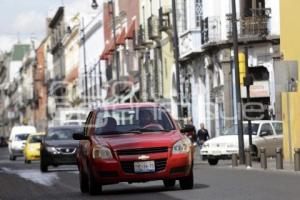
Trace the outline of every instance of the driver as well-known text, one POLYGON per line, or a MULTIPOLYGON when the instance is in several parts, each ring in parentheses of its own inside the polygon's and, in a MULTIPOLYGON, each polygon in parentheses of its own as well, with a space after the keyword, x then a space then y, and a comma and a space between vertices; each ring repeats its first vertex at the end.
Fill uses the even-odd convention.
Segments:
POLYGON ((142 110, 141 112, 140 110, 139 119, 140 127, 145 128, 154 128, 163 129, 162 125, 161 125, 157 122, 154 120, 154 117, 152 113, 148 110, 142 110))

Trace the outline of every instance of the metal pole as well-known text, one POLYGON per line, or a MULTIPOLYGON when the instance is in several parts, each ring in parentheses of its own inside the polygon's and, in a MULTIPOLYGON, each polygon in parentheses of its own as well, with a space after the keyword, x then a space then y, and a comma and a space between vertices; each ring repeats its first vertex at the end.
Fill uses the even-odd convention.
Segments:
MULTIPOLYGON (((110 0, 109 3, 111 7, 111 10, 113 31, 114 47, 115 47, 114 54, 114 60, 116 68, 117 84, 117 88, 116 88, 119 96, 120 89, 119 91, 120 88, 119 85, 120 80, 119 67, 119 62, 118 53, 116 47, 117 49, 117 43, 116 32, 115 15, 115 10, 114 1, 112 0, 110 0)), ((118 97, 118 101, 120 104, 120 100, 118 97)))
POLYGON ((99 88, 100 100, 100 105, 102 105, 102 75, 101 66, 101 62, 99 59, 98 63, 99 71, 99 84, 100 90, 99 88))
POLYGON ((260 147, 260 154, 261 164, 261 168, 266 169, 267 169, 267 162, 266 149, 262 147, 261 149, 260 147))
POLYGON ((239 67, 238 48, 238 35, 237 28, 236 9, 236 5, 235 0, 232 0, 232 28, 233 40, 234 60, 235 73, 236 93, 237 116, 238 118, 238 136, 239 148, 239 152, 240 164, 244 164, 245 162, 244 142, 243 134, 243 130, 242 111, 241 97, 240 90, 240 86, 239 67))
POLYGON ((87 76, 87 70, 86 57, 86 53, 85 38, 85 31, 84 18, 82 18, 82 36, 83 50, 83 54, 84 68, 84 72, 85 88, 85 103, 87 107, 88 105, 89 100, 88 95, 88 91, 87 76))
POLYGON ((295 171, 300 171, 300 148, 295 148, 294 152, 295 150, 294 159, 294 163, 295 171))
MULTIPOLYGON (((245 58, 246 74, 246 78, 247 80, 243 82, 248 83, 246 84, 247 96, 247 103, 249 104, 251 100, 250 99, 250 85, 248 81, 250 80, 249 70, 248 61, 248 48, 246 45, 245 50, 245 58)), ((253 152, 252 143, 253 145, 252 140, 252 123, 250 119, 247 119, 248 123, 248 128, 249 144, 249 148, 251 153, 253 152)), ((247 118, 249 117, 247 116, 246 116, 247 118)))
POLYGON ((238 155, 234 153, 233 155, 232 153, 232 167, 237 167, 238 165, 238 155))
POLYGON ((283 169, 283 162, 282 149, 281 147, 277 147, 276 150, 276 169, 283 169))
POLYGON ((176 4, 176 0, 172 0, 172 13, 173 31, 173 45, 175 61, 176 69, 176 85, 177 93, 178 101, 177 99, 178 107, 178 118, 179 120, 182 116, 181 102, 181 98, 180 79, 180 72, 179 53, 178 38, 177 23, 176 4))
POLYGON ((251 149, 249 148, 248 147, 245 151, 246 162, 246 166, 248 167, 252 167, 252 162, 251 153, 251 149))

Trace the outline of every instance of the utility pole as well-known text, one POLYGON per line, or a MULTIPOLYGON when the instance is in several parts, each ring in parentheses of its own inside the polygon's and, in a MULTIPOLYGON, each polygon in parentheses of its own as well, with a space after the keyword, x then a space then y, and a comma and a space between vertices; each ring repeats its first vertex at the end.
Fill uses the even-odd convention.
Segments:
POLYGON ((116 47, 117 49, 117 43, 116 32, 115 15, 115 8, 114 1, 112 0, 110 0, 109 3, 111 7, 111 11, 113 31, 114 47, 115 47, 114 54, 114 60, 116 68, 117 84, 117 88, 115 88, 118 94, 118 101, 120 104, 119 91, 120 93, 120 88, 119 86, 120 82, 119 65, 119 60, 118 53, 116 47))
POLYGON ((182 115, 181 102, 181 98, 180 79, 180 72, 179 53, 178 38, 177 23, 176 4, 176 0, 172 0, 172 14, 173 32, 173 44, 174 54, 176 69, 176 87, 177 91, 178 115, 178 119, 181 119, 182 115))
POLYGON ((235 0, 232 0, 232 29, 233 43, 234 57, 235 77, 236 89, 235 87, 236 95, 237 114, 238 124, 238 136, 239 150, 239 154, 240 164, 245 164, 244 140, 243 128, 243 124, 242 107, 241 100, 240 79, 239 68, 238 47, 238 36, 237 25, 236 8, 236 4, 235 0))
POLYGON ((83 53, 84 69, 84 73, 85 89, 85 103, 87 107, 88 105, 89 100, 88 95, 88 91, 87 74, 87 69, 86 58, 86 54, 85 37, 85 31, 84 18, 82 18, 82 37, 83 49, 83 53))

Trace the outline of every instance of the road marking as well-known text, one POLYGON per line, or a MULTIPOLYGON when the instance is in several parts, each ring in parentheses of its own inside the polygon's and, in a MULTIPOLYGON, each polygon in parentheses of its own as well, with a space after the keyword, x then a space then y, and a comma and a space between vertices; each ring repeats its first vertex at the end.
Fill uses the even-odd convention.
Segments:
POLYGON ((54 183, 58 182, 59 178, 57 174, 55 173, 43 173, 38 170, 13 170, 5 167, 1 167, 3 168, 0 168, 0 172, 3 173, 4 171, 4 173, 17 175, 22 178, 38 184, 46 186, 50 186, 54 185, 54 183))

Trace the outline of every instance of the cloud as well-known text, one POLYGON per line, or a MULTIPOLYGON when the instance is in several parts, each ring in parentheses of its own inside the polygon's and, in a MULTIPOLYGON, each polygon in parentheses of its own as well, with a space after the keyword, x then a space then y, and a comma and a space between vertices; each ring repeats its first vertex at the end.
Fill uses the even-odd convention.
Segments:
POLYGON ((45 16, 42 14, 35 11, 27 11, 25 12, 19 13, 16 17, 12 25, 13 31, 21 33, 25 32, 29 34, 33 33, 35 34, 39 34, 43 32, 45 32, 46 23, 45 16))

